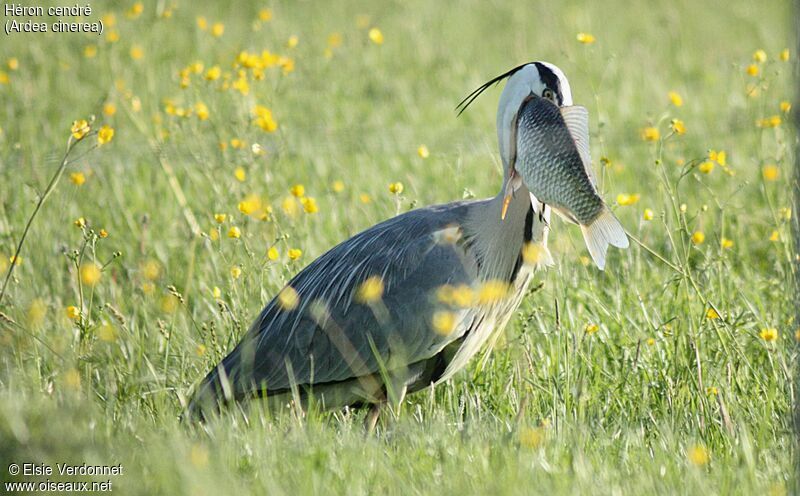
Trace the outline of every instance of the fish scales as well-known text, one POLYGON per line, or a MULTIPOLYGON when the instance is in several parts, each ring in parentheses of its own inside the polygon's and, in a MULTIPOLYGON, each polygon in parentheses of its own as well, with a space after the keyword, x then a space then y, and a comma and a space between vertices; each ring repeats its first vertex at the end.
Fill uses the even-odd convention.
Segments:
POLYGON ((534 98, 520 110, 518 118, 518 142, 515 168, 530 180, 529 189, 539 201, 572 214, 581 225, 591 224, 602 212, 604 204, 592 183, 583 165, 579 152, 558 108, 550 102, 541 98, 534 98))

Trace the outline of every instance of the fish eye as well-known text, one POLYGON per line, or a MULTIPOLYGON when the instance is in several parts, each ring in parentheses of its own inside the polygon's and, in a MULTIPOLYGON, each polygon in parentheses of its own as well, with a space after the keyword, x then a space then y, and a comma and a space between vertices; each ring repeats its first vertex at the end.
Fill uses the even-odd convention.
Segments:
POLYGON ((549 100, 554 103, 556 103, 555 94, 550 88, 545 88, 542 94, 542 97, 549 100))

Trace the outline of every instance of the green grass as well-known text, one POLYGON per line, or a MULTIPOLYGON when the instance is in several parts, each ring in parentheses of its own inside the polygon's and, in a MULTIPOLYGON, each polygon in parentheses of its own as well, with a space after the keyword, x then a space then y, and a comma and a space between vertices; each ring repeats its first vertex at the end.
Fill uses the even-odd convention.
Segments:
MULTIPOLYGON (((792 383, 796 353, 790 225, 781 209, 789 207, 794 135, 785 115, 778 128, 758 128, 757 119, 782 114, 778 103, 793 98, 792 62, 779 62, 778 53, 792 43, 790 2, 677 1, 660 5, 628 2, 356 2, 274 2, 272 20, 255 29, 258 9, 182 1, 168 18, 158 16, 169 3, 147 4, 138 20, 125 17, 130 5, 92 4, 96 16, 116 13, 119 42, 91 35, 13 35, 3 39, 0 56, 9 84, 0 84, 0 266, 3 275, 28 218, 59 162, 73 120, 93 115, 116 130, 114 140, 72 163, 34 222, 0 312, 0 480, 39 480, 8 475, 9 462, 123 464, 124 475, 113 478, 115 492, 151 494, 444 493, 647 493, 784 494, 793 484, 792 383), (612 206, 618 194, 640 194, 638 204, 614 207, 623 224, 641 243, 611 254, 605 274, 584 263, 588 255, 577 229, 556 219, 549 241, 558 264, 538 277, 497 348, 445 385, 409 397, 397 420, 382 424, 374 437, 362 432, 363 413, 269 412, 257 403, 213 421, 205 428, 181 425, 177 418, 191 386, 232 347, 261 308, 294 273, 334 244, 387 217, 416 206, 495 194, 502 180, 493 124, 500 88, 488 91, 459 119, 454 104, 483 81, 529 59, 553 61, 569 76, 575 101, 591 110, 592 152, 604 195, 612 206), (192 74, 190 87, 181 90, 179 70, 196 61, 228 71, 240 50, 266 50, 293 58, 294 72, 271 67, 246 96, 192 74), (319 213, 291 216, 281 208, 298 182, 319 205, 319 213), (253 192, 275 209, 267 222, 240 214, 236 205, 253 192), (256 102, 271 108, 280 129, 268 134, 252 124, 251 108, 256 102), (710 149, 726 151, 730 176, 718 164, 709 175, 697 171, 710 149), (167 98, 183 109, 204 102, 210 118, 167 116, 167 98), (77 266, 95 261, 106 267, 94 288, 81 283, 77 266), (197 28, 196 16, 226 25, 220 39, 197 28), (759 47, 769 55, 756 78, 744 73, 759 47), (662 141, 645 142, 639 134, 648 125, 660 128, 662 141), (344 41, 325 58, 328 36, 337 31, 344 41), (669 136, 673 117, 685 121, 686 135, 669 136), (575 41, 577 32, 593 33, 598 42, 586 46, 575 41), (386 42, 371 44, 366 31, 378 26, 386 42), (83 307, 78 323, 65 317, 67 306, 83 307), (777 165, 777 181, 764 180, 764 165, 777 165), (389 182, 406 186, 400 198, 388 193, 389 182), (779 339, 767 343, 759 334, 775 327, 779 339), (671 106, 668 91, 680 92, 684 106, 671 106), (244 233, 239 241, 226 237, 233 224, 244 233), (82 187, 69 182, 74 171, 86 175, 82 187), (277 247, 281 259, 268 262, 267 248, 277 247), (287 260, 290 247, 303 250, 298 261, 287 260), (705 243, 691 244, 694 231, 703 231, 705 243), (86 231, 72 226, 79 216, 89 222, 86 231), (431 151, 426 160, 416 154, 423 142, 431 151), (267 150, 260 157, 250 152, 253 142, 267 150), (116 115, 103 115, 105 103, 116 105, 116 115), (83 56, 90 44, 98 45, 95 58, 83 56), (246 170, 245 182, 233 177, 237 166, 246 170), (710 455, 707 464, 696 464, 698 451, 710 455), (135 45, 144 51, 139 61, 129 55, 135 45), (365 28, 356 26, 358 15, 370 16, 365 28), (229 145, 234 137, 247 143, 241 150, 229 145), (285 46, 291 34, 300 40, 294 49, 285 46), (643 221, 644 208, 654 210, 654 220, 643 221), (337 179, 345 184, 338 194, 330 186, 337 179), (14 56, 20 64, 15 71, 5 65, 14 56), (218 228, 214 213, 229 214, 218 228), (712 305, 722 318, 705 318, 712 305), (757 95, 747 96, 748 84, 757 84, 757 95), (191 218, 205 234, 195 235, 191 218)), ((92 134, 70 154, 77 159, 97 141, 92 134)))

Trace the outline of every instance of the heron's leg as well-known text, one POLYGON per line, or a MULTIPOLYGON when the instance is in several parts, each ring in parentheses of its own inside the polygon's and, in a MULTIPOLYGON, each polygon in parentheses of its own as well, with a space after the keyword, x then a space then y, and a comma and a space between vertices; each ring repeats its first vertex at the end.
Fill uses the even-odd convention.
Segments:
POLYGON ((365 418, 364 425, 367 434, 371 434, 375 429, 379 416, 383 406, 383 403, 375 403, 370 406, 370 408, 365 418))

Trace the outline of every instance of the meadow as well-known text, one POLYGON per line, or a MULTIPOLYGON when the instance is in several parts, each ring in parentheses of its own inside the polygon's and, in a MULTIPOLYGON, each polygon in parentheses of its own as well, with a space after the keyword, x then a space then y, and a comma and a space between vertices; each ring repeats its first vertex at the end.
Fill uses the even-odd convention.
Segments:
POLYGON ((250 5, 162 0, 93 3, 91 21, 104 20, 104 33, 14 33, 0 44, 0 277, 14 269, 0 305, 0 481, 44 480, 8 474, 10 462, 122 464, 123 475, 80 480, 113 480, 113 492, 125 494, 529 494, 787 494, 794 483, 793 382, 800 328, 794 299, 797 249, 790 236, 798 211, 791 199, 795 136, 790 117, 796 59, 790 2, 676 0, 668 3, 584 2, 276 1, 250 5), (628 251, 613 250, 604 273, 592 266, 578 228, 554 219, 549 244, 557 264, 539 275, 493 352, 477 358, 450 382, 410 396, 398 416, 365 435, 362 412, 270 411, 256 402, 201 426, 178 421, 192 387, 234 345, 266 302, 299 270, 330 247, 374 223, 418 206, 496 195, 502 179, 494 125, 500 87, 488 91, 457 119, 453 107, 475 87, 510 68, 535 59, 561 66, 571 82, 574 101, 590 109, 592 153, 604 196, 633 238, 628 251), (13 255, 32 212, 48 192, 16 260, 13 255))

